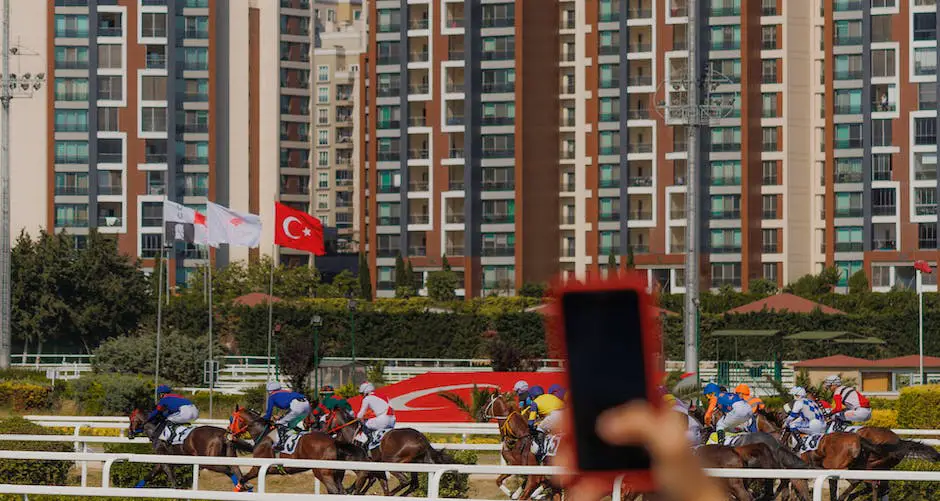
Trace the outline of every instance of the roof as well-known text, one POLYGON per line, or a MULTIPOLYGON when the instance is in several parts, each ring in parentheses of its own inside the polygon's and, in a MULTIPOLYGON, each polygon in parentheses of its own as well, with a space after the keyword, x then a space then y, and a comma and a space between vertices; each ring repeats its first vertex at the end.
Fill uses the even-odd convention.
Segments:
POLYGON ((816 368, 839 367, 867 367, 873 365, 872 361, 844 355, 835 355, 825 357, 807 360, 794 364, 794 368, 816 368))
POLYGON ((792 340, 814 340, 818 341, 829 340, 833 340, 844 336, 850 333, 843 331, 804 331, 788 335, 783 339, 792 340))
POLYGON ((257 292, 253 292, 238 297, 233 300, 233 303, 252 307, 261 304, 267 304, 269 300, 276 303, 281 301, 280 298, 257 292))
MULTIPOLYGON (((550 314, 552 311, 551 307, 553 303, 545 303, 540 305, 529 307, 524 310, 527 312, 536 312, 544 314, 550 314)), ((653 306, 652 309, 655 316, 679 315, 677 313, 657 306, 653 306)))
POLYGON ((764 310, 781 312, 785 311, 795 313, 809 313, 818 308, 825 314, 845 314, 844 312, 828 306, 788 293, 780 293, 728 310, 727 313, 744 313, 759 312, 764 310))
MULTIPOLYGON (((909 355, 907 356, 897 357, 876 361, 872 364, 877 367, 890 368, 919 368, 920 361, 918 355, 909 355)), ((932 368, 940 368, 940 357, 924 356, 924 366, 932 368)))
POLYGON ((719 337, 771 337, 779 334, 780 330, 744 330, 728 329, 726 330, 717 330, 712 332, 712 336, 719 337))

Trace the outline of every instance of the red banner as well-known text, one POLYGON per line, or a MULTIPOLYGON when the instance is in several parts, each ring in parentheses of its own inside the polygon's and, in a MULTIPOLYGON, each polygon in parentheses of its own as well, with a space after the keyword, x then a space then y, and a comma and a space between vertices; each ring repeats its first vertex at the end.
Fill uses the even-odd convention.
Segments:
MULTIPOLYGON (((546 391, 551 384, 563 384, 563 372, 484 372, 462 373, 439 373, 431 372, 394 384, 377 389, 376 394, 388 399, 395 411, 397 422, 471 422, 470 417, 451 402, 439 396, 440 392, 453 392, 470 404, 472 387, 498 389, 502 392, 511 392, 514 384, 520 380, 525 380, 530 386, 541 385, 546 391)), ((349 400, 354 409, 359 409, 361 397, 356 397, 349 400)))

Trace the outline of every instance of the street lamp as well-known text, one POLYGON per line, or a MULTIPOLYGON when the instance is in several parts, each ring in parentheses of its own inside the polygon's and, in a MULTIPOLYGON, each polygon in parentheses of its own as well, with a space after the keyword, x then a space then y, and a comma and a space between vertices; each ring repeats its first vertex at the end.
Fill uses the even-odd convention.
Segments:
POLYGON ((319 384, 319 328, 322 324, 322 319, 320 315, 316 314, 311 319, 310 324, 313 328, 314 340, 314 360, 315 392, 319 392, 320 385, 319 384))
POLYGON ((18 52, 18 48, 11 48, 9 23, 10 15, 10 0, 3 0, 2 38, 2 77, 0 77, 0 103, 2 103, 2 116, 0 116, 0 126, 2 133, 0 140, 0 191, 2 219, 0 226, 0 369, 9 369, 11 348, 11 306, 12 300, 11 287, 10 200, 10 107, 13 97, 31 97, 34 92, 42 88, 46 81, 44 73, 11 74, 9 70, 10 55, 18 52))
POLYGON ((671 74, 658 90, 666 94, 666 99, 657 103, 657 108, 667 124, 684 124, 687 128, 686 236, 684 316, 685 371, 699 374, 698 359, 698 315, 697 306, 699 295, 699 222, 698 215, 699 197, 698 190, 699 178, 697 142, 698 136, 713 121, 730 116, 734 110, 734 97, 716 93, 721 85, 735 83, 730 79, 706 65, 700 68, 696 54, 698 26, 695 20, 696 1, 689 0, 690 13, 688 25, 688 56, 686 72, 678 75, 671 74))
POLYGON ((357 308, 358 304, 357 299, 349 298, 347 302, 347 307, 349 311, 351 330, 351 349, 353 366, 353 370, 355 370, 356 358, 356 351, 355 334, 356 330, 355 319, 355 312, 357 308))

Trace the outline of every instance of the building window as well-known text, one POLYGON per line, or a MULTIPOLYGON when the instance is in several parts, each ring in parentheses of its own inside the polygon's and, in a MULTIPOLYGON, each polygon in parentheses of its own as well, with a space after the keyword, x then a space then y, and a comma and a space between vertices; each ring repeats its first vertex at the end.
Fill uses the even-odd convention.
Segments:
POLYGON ((88 78, 55 78, 55 100, 60 101, 88 101, 88 78))
POLYGON ((712 229, 710 232, 710 250, 714 253, 740 253, 742 244, 741 241, 741 229, 712 229))
POLYGON ((208 79, 185 79, 185 97, 187 101, 208 101, 208 79))
POLYGON ((88 15, 73 15, 55 14, 55 37, 72 38, 88 38, 88 15))
POLYGON ((319 125, 325 125, 329 123, 329 108, 320 108, 317 110, 318 116, 318 121, 317 121, 319 125))
POLYGON ((777 161, 762 161, 762 185, 778 185, 777 166, 777 161))
POLYGON ((914 197, 915 199, 915 215, 922 216, 935 216, 937 213, 937 202, 936 187, 922 188, 919 187, 915 189, 914 197))
POLYGON ((777 93, 764 93, 762 96, 762 117, 771 118, 778 116, 777 97, 777 93))
POLYGON ((98 110, 98 124, 97 122, 98 131, 120 131, 119 108, 113 107, 99 107, 98 110))
POLYGON ((937 145, 937 118, 933 117, 928 117, 924 118, 918 117, 914 117, 915 139, 915 145, 937 145))
POLYGON ((770 59, 768 60, 762 60, 762 83, 769 84, 778 83, 777 72, 777 59, 770 59))
POLYGON ((851 20, 840 20, 835 22, 835 45, 861 45, 862 41, 862 25, 861 21, 851 20))
POLYGON ((778 265, 777 263, 762 263, 762 274, 764 279, 772 282, 777 283, 778 281, 777 275, 778 265))
POLYGON ((141 14, 141 36, 147 38, 165 38, 167 35, 166 20, 166 13, 153 13, 145 12, 141 14))
POLYGON ((147 195, 166 195, 166 171, 147 171, 147 195))
POLYGON ((87 173, 55 173, 55 182, 54 195, 79 196, 88 195, 89 187, 87 173))
POLYGON ((167 100, 167 76, 145 75, 141 77, 142 97, 143 101, 163 101, 167 100))
POLYGON ((936 13, 914 13, 913 18, 913 41, 935 41, 937 37, 937 18, 936 13))
POLYGON ((872 146, 890 146, 892 143, 892 120, 872 120, 872 146))
POLYGON ((914 74, 919 76, 932 75, 936 75, 937 73, 936 67, 937 61, 937 47, 930 47, 926 48, 914 48, 914 74))
POLYGON ((874 77, 893 77, 896 73, 896 64, 895 60, 896 56, 894 49, 871 49, 872 75, 874 77))
POLYGON ((120 139, 97 139, 97 163, 123 163, 123 141, 120 139))
POLYGON ((319 146, 325 146, 329 144, 329 130, 318 130, 318 136, 317 134, 318 139, 317 141, 319 146))
POLYGON ((329 65, 319 65, 317 69, 317 81, 324 82, 329 81, 329 65))
POLYGON ((762 150, 769 152, 778 151, 778 131, 777 127, 764 127, 762 130, 762 150))
POLYGON ((884 266, 872 265, 871 272, 872 275, 871 279, 872 287, 890 287, 891 266, 884 266))
POLYGON ((318 175, 318 189, 329 189, 329 172, 319 172, 318 175))
POLYGON ((329 151, 318 151, 318 161, 317 163, 319 167, 329 167, 329 151))
POLYGON ((719 288, 726 285, 734 287, 741 287, 741 263, 713 263, 711 266, 711 288, 719 288))
POLYGON ((317 210, 324 210, 329 209, 329 193, 317 193, 317 210))
POLYGON ((54 227, 88 227, 88 204, 55 204, 54 227))
POLYGON ((835 261, 835 267, 840 271, 839 280, 837 286, 844 287, 848 285, 848 279, 857 272, 863 270, 863 261, 835 261))
POLYGON ((208 71, 208 48, 204 47, 185 47, 183 55, 183 64, 184 70, 191 71, 208 71))
POLYGON ((54 113, 54 121, 55 131, 60 132, 88 132, 88 110, 70 110, 56 109, 54 113))
POLYGON ((854 226, 835 227, 835 252, 861 252, 863 249, 862 227, 854 226))
POLYGON ((741 75, 741 63, 740 59, 716 59, 710 61, 712 71, 720 73, 729 79, 733 83, 740 83, 741 75))
POLYGON ((162 235, 159 233, 154 233, 152 234, 141 234, 140 255, 141 258, 155 258, 160 255, 162 247, 162 235))
POLYGON ((872 156, 872 171, 873 181, 888 181, 892 179, 892 156, 889 154, 876 154, 872 156))
POLYGON ((777 195, 762 195, 762 219, 778 219, 778 204, 777 195))
MULTIPOLYGON (((863 68, 861 55, 836 55, 834 58, 834 71, 836 80, 850 80, 861 79, 863 68)), ((872 61, 876 60, 873 52, 872 61)))
POLYGON ((123 98, 123 81, 121 76, 112 76, 98 75, 98 93, 97 98, 98 100, 121 101, 123 98))
POLYGON ((780 252, 778 245, 778 229, 761 229, 762 239, 762 253, 776 253, 780 252))
POLYGON ((184 16, 184 35, 186 38, 201 39, 208 39, 208 29, 209 21, 207 16, 184 16))
POLYGON ((847 148, 862 148, 861 131, 861 124, 835 124, 835 147, 844 149, 847 148))
POLYGON ((892 35, 891 24, 893 20, 893 16, 889 15, 871 15, 871 42, 888 42, 892 41, 892 35))
POLYGON ((918 223, 918 249, 925 250, 930 250, 937 249, 937 223, 934 222, 930 223, 918 223))

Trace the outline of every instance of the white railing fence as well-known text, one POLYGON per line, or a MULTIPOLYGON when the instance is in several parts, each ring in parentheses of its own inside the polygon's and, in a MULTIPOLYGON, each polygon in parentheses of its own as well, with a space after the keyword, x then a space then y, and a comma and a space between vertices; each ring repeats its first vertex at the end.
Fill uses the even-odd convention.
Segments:
MULTIPOLYGON (((354 462, 286 459, 208 457, 123 454, 62 453, 19 451, 0 451, 0 459, 88 462, 103 462, 101 487, 76 487, 37 485, 12 485, 0 484, 0 493, 26 495, 35 494, 89 496, 180 498, 216 500, 247 500, 300 499, 300 494, 270 494, 266 492, 268 472, 273 465, 287 468, 328 469, 352 471, 401 472, 425 473, 429 475, 426 499, 440 500, 440 483, 444 474, 453 473, 474 475, 485 474, 540 475, 549 476, 561 474, 561 468, 539 466, 533 467, 489 465, 444 465, 354 462), (159 464, 192 465, 194 471, 192 489, 141 489, 114 488, 110 486, 110 471, 116 462, 159 464), (255 494, 199 490, 199 466, 215 466, 260 467, 255 494)), ((865 471, 861 470, 783 470, 761 469, 708 469, 707 474, 714 477, 760 479, 798 479, 813 480, 813 501, 821 501, 826 480, 894 480, 935 482, 940 481, 940 472, 865 471)), ((623 484, 617 479, 612 486, 613 499, 619 499, 623 484)), ((324 500, 330 501, 348 498, 321 495, 324 500)), ((320 485, 315 483, 315 492, 319 495, 320 485)), ((366 496, 361 499, 375 499, 379 496, 366 496)))

